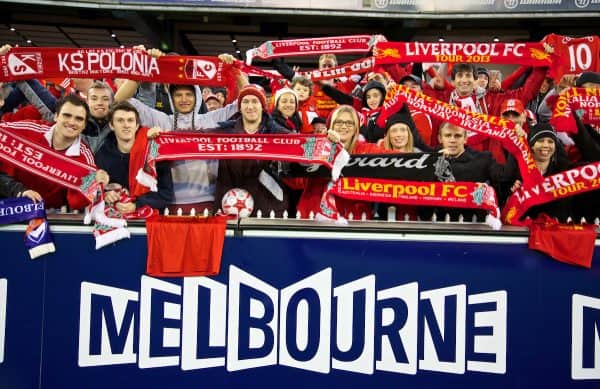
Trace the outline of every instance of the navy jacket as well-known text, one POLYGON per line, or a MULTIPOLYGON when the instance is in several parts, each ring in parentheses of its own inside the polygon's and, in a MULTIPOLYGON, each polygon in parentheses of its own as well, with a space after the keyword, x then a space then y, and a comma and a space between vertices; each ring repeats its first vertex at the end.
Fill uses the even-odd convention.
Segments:
MULTIPOLYGON (((97 167, 106 170, 110 176, 110 182, 118 183, 129 190, 129 153, 123 153, 118 149, 115 135, 112 132, 107 138, 100 150, 95 154, 95 158, 97 167)), ((136 206, 139 207, 146 205, 156 209, 163 209, 174 200, 170 162, 160 162, 156 164, 158 192, 149 192, 141 196, 136 199, 136 206)))

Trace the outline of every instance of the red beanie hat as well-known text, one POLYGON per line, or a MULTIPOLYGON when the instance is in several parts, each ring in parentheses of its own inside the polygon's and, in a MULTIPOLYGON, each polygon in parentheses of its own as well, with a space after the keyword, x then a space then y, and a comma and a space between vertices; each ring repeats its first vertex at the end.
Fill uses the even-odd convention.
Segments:
POLYGON ((241 105, 241 101, 245 95, 252 95, 256 96, 259 100, 261 104, 263 111, 267 111, 266 95, 264 90, 261 86, 254 84, 248 84, 240 90, 238 98, 238 110, 240 110, 241 105))

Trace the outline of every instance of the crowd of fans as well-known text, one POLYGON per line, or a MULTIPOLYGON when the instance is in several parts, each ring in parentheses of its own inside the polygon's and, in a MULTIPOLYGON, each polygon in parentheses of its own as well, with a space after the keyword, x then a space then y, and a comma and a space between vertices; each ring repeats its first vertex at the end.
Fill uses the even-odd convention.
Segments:
MULTIPOLYGON (((134 198, 127 196, 131 181, 130 154, 139 128, 152 128, 143 135, 152 136, 169 130, 253 134, 324 134, 335 142, 341 142, 349 154, 442 152, 447 158, 456 181, 486 182, 495 187, 501 205, 521 184, 517 163, 495 139, 481 137, 470 138, 473 133, 405 106, 388 118, 382 127, 378 120, 388 90, 399 84, 468 110, 502 117, 516 123, 516 131, 525 131, 537 167, 544 177, 574 166, 600 160, 600 133, 597 128, 578 122, 579 134, 569 136, 549 124, 551 109, 546 98, 571 86, 600 88, 600 74, 591 72, 578 75, 564 75, 556 86, 544 67, 521 67, 501 81, 497 70, 456 63, 448 73, 434 67, 426 70, 418 63, 394 66, 356 76, 314 83, 278 58, 272 65, 289 81, 270 83, 268 89, 248 82, 247 74, 237 73, 237 91, 203 86, 144 83, 123 79, 100 80, 80 79, 19 81, 3 85, 2 122, 33 121, 40 135, 34 141, 65 155, 100 167, 96 179, 106 187, 105 200, 126 214, 145 204, 158 209, 216 212, 219 208, 223 194, 233 187, 247 189, 255 200, 255 212, 308 216, 319 211, 319 202, 329 180, 323 178, 286 176, 287 169, 277 162, 240 160, 201 160, 158 163, 158 191, 134 198)), ((35 177, 30 173, 0 162, 0 197, 25 196, 37 201, 43 198, 48 207, 82 208, 85 204, 70 191, 35 177)), ((563 221, 568 218, 593 220, 600 215, 595 191, 534 207, 527 214, 533 217, 542 212, 563 221)), ((365 214, 368 219, 387 215, 384 205, 338 199, 336 204, 341 216, 365 214)), ((443 218, 447 213, 455 220, 465 210, 399 206, 400 218, 429 220, 434 213, 443 218)), ((317 64, 321 70, 338 65, 334 54, 323 54, 317 64)), ((224 62, 232 63, 234 57, 224 54, 218 57, 224 62)), ((156 49, 149 49, 148 54, 157 57, 165 54, 156 49)), ((2 46, 0 54, 5 54, 11 47, 2 46)))

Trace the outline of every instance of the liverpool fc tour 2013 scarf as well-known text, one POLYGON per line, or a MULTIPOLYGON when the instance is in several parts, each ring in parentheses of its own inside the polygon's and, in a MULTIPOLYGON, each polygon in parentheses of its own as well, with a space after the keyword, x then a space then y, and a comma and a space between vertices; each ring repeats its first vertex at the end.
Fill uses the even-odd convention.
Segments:
POLYGON ((52 236, 46 218, 45 208, 43 202, 35 202, 28 198, 20 197, 0 200, 0 225, 16 223, 25 221, 29 221, 25 234, 25 245, 32 260, 42 255, 55 252, 55 248, 52 236))
POLYGON ((569 170, 545 177, 542 182, 531 186, 523 186, 512 194, 509 198, 503 210, 503 218, 507 223, 515 225, 524 225, 521 219, 531 207, 600 188, 600 162, 596 162, 577 167, 569 170))
POLYGON ((546 52, 542 43, 479 43, 471 42, 467 43, 447 42, 378 42, 373 50, 376 65, 417 62, 418 63, 426 62, 433 63, 439 62, 452 63, 483 63, 504 64, 548 67, 552 65, 552 55, 546 52))

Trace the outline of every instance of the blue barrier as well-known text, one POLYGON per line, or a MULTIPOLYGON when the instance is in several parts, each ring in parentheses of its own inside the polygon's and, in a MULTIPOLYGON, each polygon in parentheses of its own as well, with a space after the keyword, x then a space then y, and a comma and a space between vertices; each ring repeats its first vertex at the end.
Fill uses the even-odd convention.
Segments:
POLYGON ((159 279, 145 276, 146 240, 141 228, 129 239, 95 252, 92 238, 87 227, 54 228, 57 253, 30 261, 22 244, 22 231, 0 230, 3 253, 0 265, 0 388, 161 388, 336 387, 505 388, 597 388, 600 384, 600 263, 588 270, 562 264, 527 249, 522 236, 487 235, 475 232, 468 236, 428 235, 426 231, 375 235, 367 233, 314 232, 289 229, 242 228, 225 240, 221 273, 215 277, 159 279))

